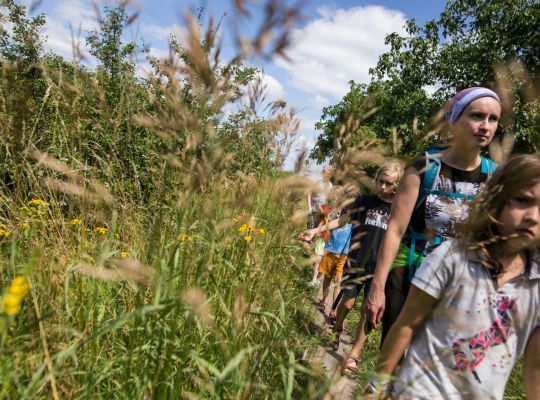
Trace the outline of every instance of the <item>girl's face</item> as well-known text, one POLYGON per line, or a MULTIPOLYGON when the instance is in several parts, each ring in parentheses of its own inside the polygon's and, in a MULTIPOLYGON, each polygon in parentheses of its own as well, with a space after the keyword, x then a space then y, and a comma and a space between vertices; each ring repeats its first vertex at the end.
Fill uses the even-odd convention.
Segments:
POLYGON ((382 198, 391 198, 394 194, 396 190, 397 186, 395 177, 385 173, 380 173, 376 180, 376 185, 377 195, 382 198))
POLYGON ((322 173, 323 181, 328 182, 332 176, 333 172, 333 169, 331 168, 325 167, 327 168, 324 168, 322 173))
POLYGON ((533 186, 516 193, 503 208, 499 217, 500 224, 499 233, 503 236, 514 236, 507 242, 512 251, 518 251, 535 243, 540 239, 540 182, 533 186))
POLYGON ((492 97, 482 97, 471 102, 464 110, 452 127, 452 132, 454 136, 454 141, 468 148, 475 147, 480 148, 487 146, 491 141, 497 129, 501 111, 500 103, 492 97))

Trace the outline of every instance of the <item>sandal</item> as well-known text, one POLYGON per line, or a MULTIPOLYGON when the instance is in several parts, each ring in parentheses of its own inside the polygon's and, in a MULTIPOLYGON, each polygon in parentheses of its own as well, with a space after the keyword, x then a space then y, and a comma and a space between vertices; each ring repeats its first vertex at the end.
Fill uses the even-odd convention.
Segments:
POLYGON ((326 309, 327 305, 326 302, 321 299, 315 304, 317 309, 322 313, 324 313, 326 309))
POLYGON ((328 322, 330 325, 334 325, 336 321, 337 315, 335 310, 331 310, 328 316, 328 322))
POLYGON ((358 368, 357 365, 359 361, 359 358, 348 355, 344 361, 342 365, 342 373, 345 374, 354 373, 358 372, 358 368))
POLYGON ((338 331, 335 331, 335 338, 333 342, 332 343, 332 349, 337 352, 339 349, 340 341, 340 337, 343 331, 343 329, 342 329, 338 331))

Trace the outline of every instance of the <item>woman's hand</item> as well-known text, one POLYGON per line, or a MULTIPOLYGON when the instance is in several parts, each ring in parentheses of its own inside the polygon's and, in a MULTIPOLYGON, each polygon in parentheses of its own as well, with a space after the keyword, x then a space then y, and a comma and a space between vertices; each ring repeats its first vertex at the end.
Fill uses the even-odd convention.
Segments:
POLYGON ((372 283, 366 303, 366 310, 368 322, 374 327, 380 322, 384 313, 385 307, 385 296, 384 287, 376 284, 377 283, 373 282, 372 283))

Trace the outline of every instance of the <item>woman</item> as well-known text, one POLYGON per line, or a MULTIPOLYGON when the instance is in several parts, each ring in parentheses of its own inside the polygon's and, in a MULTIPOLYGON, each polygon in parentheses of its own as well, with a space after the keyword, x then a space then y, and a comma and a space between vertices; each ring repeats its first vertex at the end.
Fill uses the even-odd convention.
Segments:
POLYGON ((383 326, 382 343, 391 326, 398 316, 404 304, 415 270, 428 251, 445 240, 453 236, 454 223, 463 219, 467 213, 467 201, 475 196, 494 168, 493 162, 480 156, 480 151, 490 143, 497 129, 501 111, 500 100, 496 93, 487 88, 473 87, 461 91, 450 102, 446 117, 450 127, 452 140, 449 146, 436 152, 428 151, 424 157, 415 161, 405 172, 399 186, 393 203, 387 230, 380 249, 368 299, 366 303, 368 320, 374 326, 382 319, 383 326), (426 184, 427 179, 433 181, 426 184))

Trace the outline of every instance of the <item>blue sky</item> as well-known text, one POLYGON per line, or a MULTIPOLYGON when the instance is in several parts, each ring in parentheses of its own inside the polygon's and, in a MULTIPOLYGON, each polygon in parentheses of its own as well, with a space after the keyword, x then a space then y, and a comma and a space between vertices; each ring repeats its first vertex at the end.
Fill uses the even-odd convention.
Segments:
MULTIPOLYGON (((253 64, 263 71, 263 81, 266 85, 268 99, 282 99, 297 109, 302 122, 295 147, 297 151, 305 147, 312 148, 318 134, 312 125, 319 120, 323 106, 334 104, 347 92, 347 81, 369 82, 368 69, 374 66, 380 54, 387 50, 384 41, 385 35, 394 32, 404 32, 404 21, 414 18, 419 24, 438 17, 445 4, 445 0, 337 0, 333 1, 314 0, 302 2, 303 19, 294 27, 291 46, 289 50, 293 63, 281 59, 265 60, 253 60, 253 64)), ((176 34, 180 41, 185 32, 183 13, 201 6, 205 7, 205 18, 211 15, 217 18, 224 16, 222 22, 223 31, 222 38, 223 54, 225 58, 232 56, 235 52, 231 39, 234 29, 246 34, 253 33, 261 16, 261 1, 247 1, 254 18, 239 20, 234 18, 233 1, 217 0, 195 1, 171 0, 137 0, 129 11, 139 10, 140 16, 130 28, 129 36, 142 38, 155 55, 167 55, 167 39, 170 33, 176 34)), ((90 0, 43 0, 36 11, 46 13, 48 22, 45 31, 48 37, 46 48, 55 51, 68 59, 72 56, 71 26, 76 33, 79 28, 84 32, 96 28, 96 14, 90 0)), ((115 3, 96 0, 99 8, 115 3)), ((32 0, 20 0, 29 5, 32 0)), ((292 165, 292 156, 286 167, 292 165)), ((84 39, 80 46, 84 51, 84 39)))

